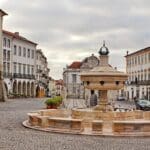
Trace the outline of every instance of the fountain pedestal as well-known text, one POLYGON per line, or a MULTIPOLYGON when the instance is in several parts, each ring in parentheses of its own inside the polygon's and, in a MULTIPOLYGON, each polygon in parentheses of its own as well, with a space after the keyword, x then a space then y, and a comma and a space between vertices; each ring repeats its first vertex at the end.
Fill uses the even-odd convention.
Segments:
POLYGON ((101 90, 100 92, 101 94, 100 99, 98 105, 94 107, 94 110, 103 111, 104 112, 108 111, 112 111, 113 109, 113 107, 108 103, 107 94, 108 91, 106 90, 101 90))

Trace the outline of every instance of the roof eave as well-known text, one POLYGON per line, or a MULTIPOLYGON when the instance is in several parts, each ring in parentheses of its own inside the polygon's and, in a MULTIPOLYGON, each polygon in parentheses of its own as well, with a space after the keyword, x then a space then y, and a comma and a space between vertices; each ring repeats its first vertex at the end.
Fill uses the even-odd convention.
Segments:
POLYGON ((2 16, 8 15, 6 12, 1 9, 0 8, 0 13, 2 13, 2 16))

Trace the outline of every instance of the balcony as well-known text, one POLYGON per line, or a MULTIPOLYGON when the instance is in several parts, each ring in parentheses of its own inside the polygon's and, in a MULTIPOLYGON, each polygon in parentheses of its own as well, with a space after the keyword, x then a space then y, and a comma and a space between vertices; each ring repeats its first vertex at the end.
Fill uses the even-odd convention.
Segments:
POLYGON ((126 84, 128 85, 150 85, 150 80, 143 80, 141 81, 132 81, 129 83, 126 84))
POLYGON ((41 69, 37 69, 36 73, 42 73, 42 70, 41 69))
POLYGON ((13 76, 13 78, 28 79, 35 79, 35 75, 26 74, 14 73, 13 76))
POLYGON ((12 77, 12 73, 3 72, 3 77, 6 78, 11 78, 12 77))

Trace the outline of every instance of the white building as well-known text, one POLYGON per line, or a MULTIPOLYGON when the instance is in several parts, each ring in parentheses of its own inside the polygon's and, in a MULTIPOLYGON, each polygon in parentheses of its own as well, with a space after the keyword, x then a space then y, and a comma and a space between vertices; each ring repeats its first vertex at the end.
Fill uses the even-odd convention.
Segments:
POLYGON ((89 70, 98 65, 99 63, 99 61, 97 57, 92 54, 90 57, 85 58, 82 62, 76 61, 74 62, 70 65, 65 68, 64 67, 63 77, 65 89, 67 94, 67 98, 85 98, 85 90, 80 78, 80 75, 81 71, 88 70, 89 70))
POLYGON ((18 32, 14 33, 3 30, 3 74, 4 80, 8 95, 22 96, 27 97, 25 96, 31 97, 35 97, 35 96, 39 97, 43 97, 46 95, 46 91, 48 88, 48 83, 49 77, 48 79, 49 72, 47 58, 46 58, 41 50, 36 50, 36 48, 37 44, 21 36, 20 36, 18 32))
POLYGON ((36 75, 35 69, 35 65, 36 61, 35 57, 36 53, 36 48, 37 44, 21 36, 20 36, 18 32, 14 33, 3 30, 3 67, 4 79, 7 91, 10 95, 10 93, 22 95, 27 96, 35 96, 35 73, 36 75))
POLYGON ((126 95, 128 98, 129 99, 140 98, 140 99, 145 98, 150 100, 150 47, 148 47, 143 49, 142 49, 130 54, 128 52, 126 56, 125 55, 126 59, 126 70, 129 76, 128 79, 127 85, 125 91, 126 91, 126 95))

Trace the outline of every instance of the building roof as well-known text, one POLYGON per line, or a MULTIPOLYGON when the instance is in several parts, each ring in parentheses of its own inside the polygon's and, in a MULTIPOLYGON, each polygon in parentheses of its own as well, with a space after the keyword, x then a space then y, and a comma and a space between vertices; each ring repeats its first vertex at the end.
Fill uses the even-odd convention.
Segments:
POLYGON ((0 13, 2 13, 2 16, 7 15, 8 15, 6 12, 1 9, 0 8, 0 13))
POLYGON ((136 51, 130 54, 128 54, 124 57, 130 56, 144 52, 150 51, 150 47, 146 47, 146 48, 136 51))
POLYGON ((80 69, 80 67, 82 64, 82 63, 78 61, 76 61, 72 62, 73 63, 69 66, 68 67, 68 68, 73 69, 80 69))
POLYGON ((19 32, 15 32, 15 33, 9 31, 3 30, 3 33, 12 37, 16 39, 20 39, 19 40, 27 42, 32 44, 36 45, 38 44, 27 39, 26 38, 19 35, 19 32))
POLYGON ((58 85, 63 85, 63 80, 61 79, 57 80, 55 80, 57 86, 58 85))

